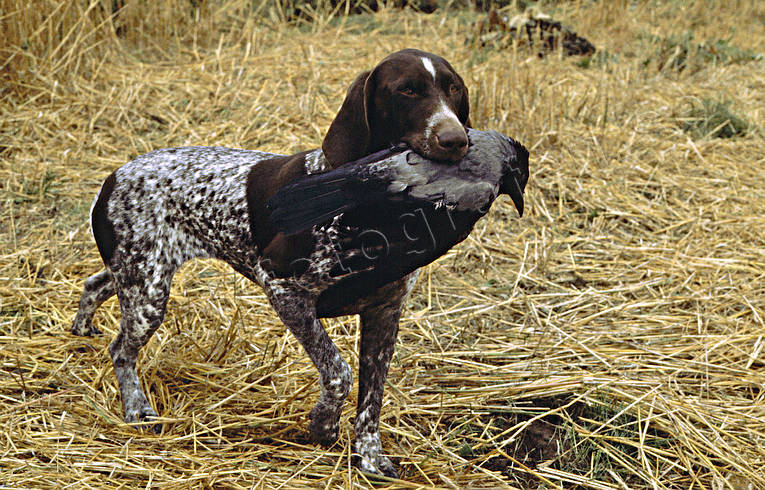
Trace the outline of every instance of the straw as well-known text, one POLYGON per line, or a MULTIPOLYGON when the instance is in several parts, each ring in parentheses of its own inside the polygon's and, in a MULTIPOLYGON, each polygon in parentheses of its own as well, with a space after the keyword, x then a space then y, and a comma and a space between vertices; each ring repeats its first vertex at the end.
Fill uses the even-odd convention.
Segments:
MULTIPOLYGON (((542 58, 518 45, 504 50, 470 44, 473 26, 486 15, 454 1, 430 15, 392 8, 357 16, 318 6, 313 20, 288 21, 276 2, 215 1, 127 2, 123 11, 112 17, 111 2, 0 0, 0 214, 0 486, 19 488, 119 488, 356 488, 373 482, 350 466, 356 390, 343 413, 339 441, 328 450, 308 442, 308 414, 318 395, 315 369, 273 312, 261 291, 221 262, 189 262, 176 275, 165 322, 139 357, 140 378, 165 425, 162 435, 143 433, 122 423, 122 409, 107 350, 121 317, 116 299, 105 302, 94 319, 104 336, 83 339, 69 333, 84 279, 103 268, 87 224, 90 203, 106 175, 133 157, 156 148, 184 145, 220 145, 289 153, 318 146, 353 77, 396 49, 414 46, 446 56, 470 87, 472 126, 500 131, 520 140, 532 151, 524 217, 519 220, 510 200, 501 198, 468 239, 423 271, 403 317, 382 411, 382 441, 404 479, 389 488, 762 488, 765 484, 765 227, 764 154, 765 61, 695 63, 694 71, 661 69, 651 58, 657 39, 693 30, 696 40, 722 39, 742 49, 762 49, 764 6, 754 2, 653 2, 650 7, 619 1, 539 3, 542 9, 612 55, 588 63, 554 54, 542 58), (745 136, 723 139, 683 132, 693 100, 730 100, 727 108, 750 122, 745 136)), ((358 320, 347 316, 324 322, 357 376, 358 320)))

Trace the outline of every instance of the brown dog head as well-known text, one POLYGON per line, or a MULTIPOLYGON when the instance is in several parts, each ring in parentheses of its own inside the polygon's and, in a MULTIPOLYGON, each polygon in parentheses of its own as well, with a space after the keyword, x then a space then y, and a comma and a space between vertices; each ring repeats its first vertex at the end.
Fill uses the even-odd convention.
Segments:
POLYGON ((407 49, 393 53, 382 60, 373 70, 360 74, 353 82, 340 109, 324 138, 322 149, 330 165, 335 167, 396 143, 405 142, 416 152, 428 159, 458 161, 465 155, 468 145, 466 129, 470 125, 468 91, 462 79, 447 61, 438 56, 415 49, 407 49))

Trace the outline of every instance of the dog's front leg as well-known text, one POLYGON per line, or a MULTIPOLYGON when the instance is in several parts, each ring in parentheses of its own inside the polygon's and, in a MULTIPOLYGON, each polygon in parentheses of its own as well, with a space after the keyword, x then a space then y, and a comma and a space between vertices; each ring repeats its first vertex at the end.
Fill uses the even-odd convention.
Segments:
POLYGON ((329 337, 320 321, 316 316, 316 301, 314 296, 291 293, 283 290, 268 295, 272 304, 283 322, 299 341, 319 372, 321 391, 320 398, 310 413, 310 431, 312 439, 323 444, 330 444, 336 441, 338 437, 339 421, 343 404, 351 390, 353 381, 351 368, 343 358, 335 345, 329 337))
POLYGON ((397 478, 398 474, 390 460, 383 454, 379 430, 379 423, 384 387, 397 336, 401 311, 405 300, 412 288, 416 279, 416 273, 386 287, 388 293, 384 300, 361 312, 361 329, 359 371, 359 386, 357 412, 355 423, 355 464, 363 471, 397 478))

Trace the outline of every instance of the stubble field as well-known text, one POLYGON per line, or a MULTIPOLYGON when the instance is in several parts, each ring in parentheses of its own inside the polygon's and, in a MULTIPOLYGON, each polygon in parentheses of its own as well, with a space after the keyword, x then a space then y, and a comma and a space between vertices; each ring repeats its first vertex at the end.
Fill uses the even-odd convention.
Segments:
MULTIPOLYGON (((284 21, 273 2, 214 1, 129 2, 116 20, 109 20, 108 2, 0 0, 0 486, 19 488, 152 488, 350 488, 370 486, 368 478, 350 467, 355 389, 342 417, 340 440, 328 450, 307 442, 308 413, 318 394, 315 369, 256 288, 219 261, 195 261, 177 273, 165 322, 139 358, 140 375, 152 402, 166 422, 162 435, 141 434, 123 423, 120 399, 106 347, 116 333, 120 313, 116 298, 104 304, 95 318, 102 337, 80 338, 69 333, 84 279, 103 267, 88 227, 88 210, 104 177, 134 156, 165 146, 220 145, 287 153, 317 147, 353 78, 392 51, 411 46, 442 55, 461 73, 470 90, 473 127, 501 131, 522 141, 532 152, 525 215, 519 220, 509 198, 500 199, 467 240, 424 271, 406 310, 381 412, 383 442, 403 477, 386 488, 765 488, 765 110, 765 6, 752 1, 584 1, 540 3, 539 7, 593 42, 599 53, 589 58, 537 53, 497 36, 480 45, 474 24, 487 14, 454 3, 431 14, 391 8, 352 17, 320 10, 312 20, 284 21)), ((326 320, 326 328, 356 372, 357 318, 326 320)))

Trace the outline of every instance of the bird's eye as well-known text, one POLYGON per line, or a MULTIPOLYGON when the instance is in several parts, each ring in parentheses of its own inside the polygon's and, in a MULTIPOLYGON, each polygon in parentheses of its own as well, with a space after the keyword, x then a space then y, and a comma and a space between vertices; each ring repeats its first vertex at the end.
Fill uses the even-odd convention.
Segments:
POLYGON ((449 88, 449 91, 450 95, 454 95, 459 91, 459 87, 455 84, 451 84, 449 88))

